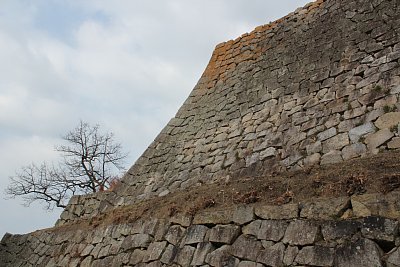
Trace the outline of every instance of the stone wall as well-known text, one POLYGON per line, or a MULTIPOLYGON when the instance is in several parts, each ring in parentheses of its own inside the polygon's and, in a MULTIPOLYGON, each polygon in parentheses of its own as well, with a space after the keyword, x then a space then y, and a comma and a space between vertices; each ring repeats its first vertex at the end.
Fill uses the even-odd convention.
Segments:
POLYGON ((153 218, 95 228, 59 228, 55 230, 45 230, 26 235, 5 235, 0 244, 0 266, 8 267, 27 266, 71 266, 111 267, 116 266, 237 266, 241 267, 284 266, 400 266, 399 204, 400 192, 393 192, 386 195, 373 194, 331 199, 319 199, 303 203, 278 206, 268 206, 263 204, 238 206, 221 210, 202 210, 194 216, 177 214, 169 218, 153 218))
POLYGON ((188 98, 178 112, 123 178, 121 186, 105 200, 96 201, 104 196, 92 196, 88 204, 85 197, 70 204, 63 214, 59 224, 96 213, 95 206, 105 210, 121 205, 129 205, 140 199, 165 195, 201 183, 211 183, 228 175, 239 174, 252 168, 265 169, 294 169, 313 164, 328 164, 359 157, 382 150, 399 148, 400 95, 400 4, 398 0, 350 0, 319 0, 299 9, 283 18, 270 24, 258 27, 253 32, 217 46, 203 75, 188 98))

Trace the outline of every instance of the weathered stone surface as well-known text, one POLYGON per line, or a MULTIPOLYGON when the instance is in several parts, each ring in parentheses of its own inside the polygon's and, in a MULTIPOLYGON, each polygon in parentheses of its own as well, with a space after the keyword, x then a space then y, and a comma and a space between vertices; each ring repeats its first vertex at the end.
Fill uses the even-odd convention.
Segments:
POLYGON ((355 195, 351 197, 352 208, 355 217, 359 217, 378 216, 395 219, 400 218, 400 192, 393 191, 385 195, 377 194, 373 194, 355 195))
POLYGON ((253 206, 245 205, 238 205, 233 214, 233 218, 232 221, 237 224, 242 225, 247 223, 253 220, 254 218, 254 208, 253 206))
POLYGON ((388 128, 389 129, 393 126, 397 126, 400 122, 400 112, 390 112, 384 114, 377 119, 375 123, 375 126, 380 129, 384 129, 388 128))
POLYGON ((163 242, 154 242, 149 245, 145 255, 143 259, 143 262, 148 262, 158 260, 160 259, 167 245, 167 242, 165 241, 161 241, 163 242))
POLYGON ((356 143, 352 144, 343 148, 342 152, 342 156, 343 160, 347 160, 363 155, 367 153, 367 148, 364 144, 360 143, 356 143))
POLYGON ((262 264, 249 261, 241 261, 238 266, 239 267, 262 267, 265 265, 262 265, 262 264))
POLYGON ((295 259, 295 262, 302 265, 311 266, 333 266, 334 258, 334 250, 333 248, 318 246, 306 246, 300 250, 295 259))
POLYGON ((387 259, 388 267, 393 267, 400 266, 400 249, 398 248, 395 249, 389 253, 389 255, 387 259))
POLYGON ((382 241, 386 241, 393 242, 398 235, 399 225, 397 220, 388 219, 381 217, 372 216, 370 217, 363 218, 362 223, 362 227, 361 232, 364 237, 370 239, 382 241))
POLYGON ((248 260, 253 261, 255 262, 260 252, 263 248, 260 241, 258 241, 255 237, 244 235, 240 235, 237 239, 233 244, 230 252, 234 256, 239 258, 248 260))
POLYGON ((342 154, 340 151, 334 150, 323 155, 321 159, 321 165, 332 164, 336 163, 341 162, 343 161, 342 154))
POLYGON ((349 242, 342 245, 336 250, 335 259, 335 266, 341 267, 360 266, 383 266, 381 260, 380 260, 382 253, 378 246, 374 242, 367 239, 361 239, 355 242, 349 242))
POLYGON ((255 214, 259 217, 265 219, 279 220, 284 219, 290 219, 297 218, 299 209, 298 204, 284 204, 286 205, 277 206, 265 205, 261 205, 255 206, 255 214))
POLYGON ((170 218, 170 222, 174 224, 178 224, 184 227, 188 227, 191 224, 193 217, 189 215, 181 213, 175 215, 170 218))
POLYGON ((321 199, 317 199, 313 201, 306 202, 301 204, 302 208, 300 213, 300 217, 310 219, 332 219, 339 218, 343 213, 350 205, 350 198, 346 197, 339 197, 341 198, 321 199))
POLYGON ((209 228, 203 225, 191 225, 187 230, 187 232, 185 240, 185 244, 194 244, 206 241, 205 238, 206 234, 209 229, 209 228))
POLYGON ((356 233, 361 226, 361 223, 357 221, 338 221, 334 220, 336 221, 332 221, 324 222, 321 226, 321 230, 323 237, 323 239, 328 241, 344 239, 348 239, 356 233))
POLYGON ((174 261, 176 263, 182 266, 190 266, 191 261, 195 251, 195 248, 191 246, 184 246, 183 248, 179 249, 174 261))
POLYGON ((257 258, 257 262, 263 263, 264 264, 268 266, 283 266, 283 260, 285 249, 285 245, 282 243, 278 243, 270 247, 266 248, 265 248, 260 252, 257 258))
POLYGON ((370 150, 374 149, 385 143, 387 141, 391 139, 394 135, 388 128, 384 128, 373 134, 368 135, 366 139, 365 138, 365 142, 370 150))
POLYGON ((217 225, 210 230, 209 241, 212 242, 228 244, 232 244, 233 241, 239 236, 240 232, 240 228, 239 226, 231 225, 217 225))
POLYGON ((331 128, 322 132, 317 135, 319 141, 323 141, 330 138, 335 136, 337 133, 337 131, 335 127, 331 127, 331 128))
POLYGON ((318 225, 314 223, 308 221, 300 220, 292 221, 289 225, 286 231, 285 235, 283 239, 283 243, 293 245, 301 245, 301 246, 313 244, 319 238, 320 230, 318 225))
POLYGON ((193 220, 193 224, 228 224, 232 221, 233 217, 233 211, 231 210, 217 210, 209 211, 205 210, 196 214, 193 220))
POLYGON ((163 263, 169 265, 173 262, 178 252, 178 248, 170 244, 169 244, 165 250, 160 260, 163 263))
POLYGON ((179 243, 182 239, 186 232, 185 228, 182 227, 177 225, 175 225, 170 227, 166 235, 165 236, 165 240, 174 245, 178 245, 179 243))
POLYGON ((150 235, 146 234, 134 234, 136 235, 129 236, 124 240, 121 246, 122 249, 126 250, 136 248, 147 248, 151 241, 152 241, 152 237, 150 235))
POLYGON ((260 239, 264 240, 275 241, 275 242, 280 241, 283 237, 287 228, 288 224, 287 223, 283 221, 271 220, 262 220, 261 223, 260 227, 257 232, 257 238, 260 239))
POLYGON ((349 133, 349 137, 352 143, 356 143, 359 141, 360 137, 364 136, 369 133, 372 133, 376 131, 376 128, 372 122, 368 122, 364 124, 356 127, 350 130, 349 133))
POLYGON ((284 254, 283 263, 285 266, 289 266, 292 265, 299 251, 298 247, 294 246, 288 246, 284 254))
POLYGON ((236 266, 239 262, 240 261, 232 256, 231 255, 231 246, 225 245, 223 245, 223 246, 215 250, 207 255, 205 260, 209 265, 217 267, 230 266, 236 266))
POLYGON ((390 142, 389 141, 387 145, 389 149, 396 149, 400 148, 400 137, 397 137, 393 138, 390 142))
POLYGON ((341 133, 343 134, 339 134, 323 142, 322 146, 323 148, 323 153, 327 153, 331 151, 343 149, 342 148, 345 146, 349 144, 349 138, 347 133, 341 133))
POLYGON ((193 257, 193 259, 191 263, 191 266, 199 266, 205 264, 205 260, 207 255, 213 250, 214 250, 214 246, 210 243, 208 242, 204 242, 202 243, 198 243, 194 254, 193 257))

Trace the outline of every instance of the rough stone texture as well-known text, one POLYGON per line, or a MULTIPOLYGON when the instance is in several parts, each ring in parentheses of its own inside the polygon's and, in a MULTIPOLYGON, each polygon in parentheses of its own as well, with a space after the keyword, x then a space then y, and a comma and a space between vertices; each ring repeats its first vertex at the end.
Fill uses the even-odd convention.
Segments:
MULTIPOLYGON (((113 191, 73 197, 56 225, 67 224, 81 218, 89 218, 120 206, 134 204, 140 200, 161 196, 202 183, 212 183, 229 179, 233 175, 263 173, 288 169, 298 169, 310 164, 329 164, 397 147, 399 129, 400 59, 400 1, 317 0, 275 22, 258 27, 252 32, 217 46, 204 73, 185 103, 123 178, 122 184, 113 191)), ((270 207, 266 203, 238 212, 234 210, 203 211, 192 217, 176 217, 164 223, 157 219, 120 225, 99 226, 81 231, 70 228, 44 230, 24 235, 5 235, 0 243, 0 263, 4 266, 222 266, 302 265, 345 266, 399 266, 399 245, 398 220, 400 216, 400 196, 398 193, 351 196, 351 207, 338 200, 331 202, 318 201, 313 205, 290 204, 270 207), (337 218, 346 209, 348 221, 337 218)))
MULTIPOLYGON (((354 198, 369 207, 370 213, 378 212, 380 216, 357 216, 350 219, 343 220, 335 216, 322 219, 312 217, 308 218, 295 217, 290 219, 268 220, 257 218, 244 225, 238 225, 233 222, 222 225, 213 223, 205 225, 193 224, 186 226, 168 223, 176 218, 159 220, 155 219, 145 220, 78 231, 65 228, 60 231, 51 229, 39 231, 25 235, 5 234, 0 243, 0 266, 126 266, 290 266, 398 266, 400 254, 398 249, 400 245, 399 224, 398 219, 400 192, 393 192, 386 195, 361 195, 354 198), (156 240, 155 236, 160 229, 168 233, 156 240), (394 209, 397 213, 395 217, 394 209)), ((332 209, 333 203, 345 203, 343 197, 330 201, 323 199, 312 201, 321 209, 332 209)), ((347 206, 349 212, 356 215, 357 206, 347 206)))
POLYGON ((326 219, 339 218, 350 205, 350 198, 342 197, 343 198, 326 199, 324 200, 320 199, 317 201, 312 201, 304 203, 299 216, 306 218, 311 219, 326 219))
POLYGON ((123 184, 114 191, 72 198, 68 206, 59 218, 58 225, 81 218, 90 217, 122 205, 129 205, 143 199, 160 196, 193 186, 200 180, 203 184, 225 179, 229 175, 253 172, 263 173, 273 170, 296 169, 313 164, 329 164, 398 147, 398 131, 395 127, 400 121, 399 103, 400 85, 399 45, 400 40, 398 28, 400 13, 399 1, 318 0, 272 23, 258 27, 253 31, 234 40, 223 43, 217 46, 202 76, 184 104, 123 178, 123 184))
POLYGON ((283 241, 285 244, 287 243, 291 245, 300 245, 302 246, 312 244, 319 238, 319 227, 318 225, 311 222, 302 220, 297 220, 299 221, 292 221, 289 225, 286 231, 283 241))

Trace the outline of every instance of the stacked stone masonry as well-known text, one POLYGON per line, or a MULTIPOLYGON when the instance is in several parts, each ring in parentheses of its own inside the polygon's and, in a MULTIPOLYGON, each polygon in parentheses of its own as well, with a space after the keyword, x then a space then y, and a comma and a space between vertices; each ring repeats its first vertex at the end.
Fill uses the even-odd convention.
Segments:
POLYGON ((235 40, 223 43, 217 46, 203 75, 188 98, 178 112, 123 178, 121 186, 106 198, 96 195, 75 198, 62 215, 59 224, 96 214, 120 205, 128 205, 145 198, 161 196, 199 184, 213 182, 219 179, 251 169, 295 169, 314 164, 330 164, 400 147, 399 125, 400 119, 400 4, 398 0, 319 0, 305 6, 277 21, 257 28, 235 40))
POLYGON ((62 227, 21 235, 6 234, 0 244, 0 266, 256 266, 400 266, 400 237, 399 230, 400 208, 400 193, 394 192, 387 195, 365 195, 276 206, 256 205, 239 206, 217 211, 203 211, 193 216, 178 214, 171 218, 159 218, 80 229, 70 223, 89 218, 120 206, 133 204, 144 199, 161 196, 196 185, 213 182, 233 176, 276 170, 295 169, 310 165, 336 163, 400 147, 400 0, 317 0, 275 22, 256 28, 253 32, 217 46, 203 75, 179 111, 127 173, 114 191, 72 198, 57 224, 62 227))
POLYGON ((26 235, 5 235, 0 244, 0 266, 38 266, 43 267, 66 266, 116 267, 123 266, 209 266, 217 267, 308 266, 384 266, 391 267, 400 266, 400 237, 399 233, 400 203, 400 192, 393 192, 386 195, 374 194, 332 199, 322 199, 296 204, 288 204, 278 207, 263 205, 245 205, 222 210, 204 210, 193 216, 177 214, 170 218, 158 219, 156 218, 83 230, 76 230, 40 231, 26 235))

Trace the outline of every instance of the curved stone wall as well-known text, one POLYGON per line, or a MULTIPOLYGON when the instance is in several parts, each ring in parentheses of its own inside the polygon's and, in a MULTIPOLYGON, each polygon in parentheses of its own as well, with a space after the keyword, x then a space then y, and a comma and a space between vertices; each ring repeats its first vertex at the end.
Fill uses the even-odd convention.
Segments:
POLYGON ((399 148, 400 95, 400 3, 396 0, 355 0, 321 0, 309 4, 273 23, 256 28, 253 32, 217 46, 203 75, 188 98, 178 112, 123 178, 121 186, 104 199, 103 195, 74 198, 61 217, 59 224, 118 206, 131 204, 141 199, 165 195, 200 183, 208 183, 250 170, 294 169, 313 164, 328 164, 359 157, 382 150, 399 148))

